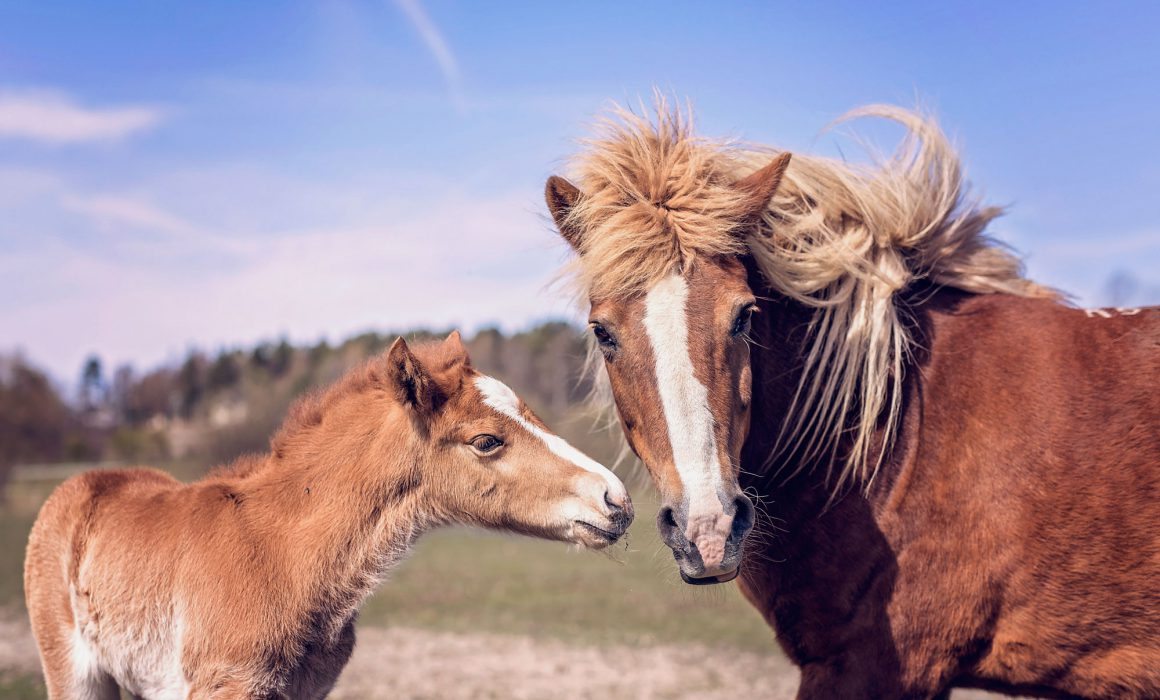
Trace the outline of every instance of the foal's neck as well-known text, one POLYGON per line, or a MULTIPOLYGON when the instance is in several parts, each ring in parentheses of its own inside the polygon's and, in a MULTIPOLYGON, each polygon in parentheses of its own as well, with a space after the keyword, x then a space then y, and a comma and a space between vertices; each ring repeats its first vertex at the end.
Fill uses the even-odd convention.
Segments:
POLYGON ((274 450, 237 484, 241 495, 240 517, 266 541, 286 570, 273 573, 289 580, 302 606, 321 609, 345 623, 380 581, 405 554, 426 525, 419 473, 420 454, 404 431, 410 431, 401 407, 369 407, 359 394, 323 403, 322 414, 295 427, 290 420, 274 443, 274 450))

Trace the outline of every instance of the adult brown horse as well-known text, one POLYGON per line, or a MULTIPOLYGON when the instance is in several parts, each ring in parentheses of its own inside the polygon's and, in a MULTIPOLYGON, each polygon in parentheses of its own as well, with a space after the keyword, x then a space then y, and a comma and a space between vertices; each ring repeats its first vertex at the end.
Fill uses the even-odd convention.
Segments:
POLYGON ((939 698, 960 685, 1064 697, 1160 697, 1160 315, 1157 308, 1088 312, 1062 304, 1056 293, 1025 280, 1018 260, 983 232, 998 211, 969 199, 956 153, 931 119, 883 106, 861 111, 901 122, 909 134, 894 157, 871 167, 713 142, 694 136, 687 117, 661 105, 654 121, 618 109, 576 159, 577 186, 556 176, 547 181, 547 201, 561 234, 579 254, 576 271, 591 305, 591 326, 628 443, 647 466, 664 500, 657 524, 688 583, 725 582, 740 574, 740 589, 776 630, 781 647, 803 669, 799 698, 939 698))

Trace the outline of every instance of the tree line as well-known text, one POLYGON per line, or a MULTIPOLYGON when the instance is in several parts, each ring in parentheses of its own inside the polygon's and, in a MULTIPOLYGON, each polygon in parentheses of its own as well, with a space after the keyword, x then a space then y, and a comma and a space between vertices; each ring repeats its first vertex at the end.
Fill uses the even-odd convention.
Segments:
MULTIPOLYGON (((242 453, 264 450, 292 401, 304 392, 329 384, 357 364, 386 349, 397 335, 368 332, 333 346, 324 340, 312 345, 295 345, 284 339, 210 353, 192 349, 180 362, 140 372, 128 364, 108 371, 99 356, 88 357, 80 370, 75 391, 58 389, 46 374, 20 355, 0 355, 0 488, 15 465, 58 462, 111 460, 126 463, 161 463, 177 459, 192 460, 206 467, 230 461, 242 453)), ((509 383, 546 421, 560 421, 579 412, 590 387, 583 375, 585 344, 581 330, 565 322, 549 322, 509 336, 496 329, 483 329, 466 341, 476 367, 509 383)), ((438 338, 446 334, 420 330, 404 334, 411 341, 438 338)))

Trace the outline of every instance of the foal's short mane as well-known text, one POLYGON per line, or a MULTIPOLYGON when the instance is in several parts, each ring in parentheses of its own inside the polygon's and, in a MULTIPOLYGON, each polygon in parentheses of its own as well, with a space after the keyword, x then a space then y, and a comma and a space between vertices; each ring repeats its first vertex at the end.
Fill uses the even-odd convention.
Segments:
POLYGON ((582 197, 569 214, 570 224, 582 232, 576 276, 584 293, 595 299, 637 294, 665 275, 696 263, 696 259, 724 255, 751 255, 773 291, 814 309, 803 375, 771 461, 790 452, 799 466, 821 459, 840 466, 826 477, 836 493, 850 483, 870 484, 896 430, 901 401, 900 379, 912 341, 905 324, 908 303, 903 292, 919 279, 971 292, 1055 298, 1057 293, 1025 279, 1018 257, 985 234, 986 225, 1002 211, 971 198, 956 152, 932 118, 896 107, 876 105, 856 110, 841 118, 880 117, 900 123, 908 132, 895 154, 868 166, 796 153, 758 228, 745 218, 744 199, 731 184, 771 161, 778 149, 709 140, 693 135, 690 111, 668 107, 662 98, 651 118, 614 106, 573 163, 582 197), (887 439, 880 450, 873 449, 874 433, 884 420, 887 439), (841 436, 852 433, 849 452, 838 453, 841 436))
MULTIPOLYGON (((280 458, 289 441, 322 422, 323 416, 334 404, 353 395, 373 390, 377 387, 387 387, 391 385, 387 378, 390 370, 388 354, 384 352, 369 359, 329 386, 308 393, 297 399, 290 407, 283 423, 271 441, 271 453, 280 458)), ((457 353, 446 344, 438 341, 424 341, 410 346, 410 351, 430 376, 437 390, 446 396, 458 389, 463 370, 466 366, 466 356, 457 353)))

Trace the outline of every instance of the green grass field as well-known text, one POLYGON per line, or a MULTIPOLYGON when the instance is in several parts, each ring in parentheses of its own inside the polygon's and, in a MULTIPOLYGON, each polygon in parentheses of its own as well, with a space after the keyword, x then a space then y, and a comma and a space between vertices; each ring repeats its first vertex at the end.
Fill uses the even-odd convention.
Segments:
POLYGON ((434 533, 420 541, 415 553, 368 603, 363 613, 363 623, 416 626, 444 630, 482 630, 547 636, 577 643, 627 643, 694 642, 773 652, 773 634, 733 585, 708 588, 692 587, 680 581, 669 551, 658 540, 653 522, 655 507, 642 507, 626 543, 615 546, 606 553, 576 552, 561 544, 459 529, 434 533))
POLYGON ((6 676, 0 671, 0 698, 7 700, 40 700, 46 697, 46 691, 42 680, 37 676, 20 675, 16 676, 6 676))

